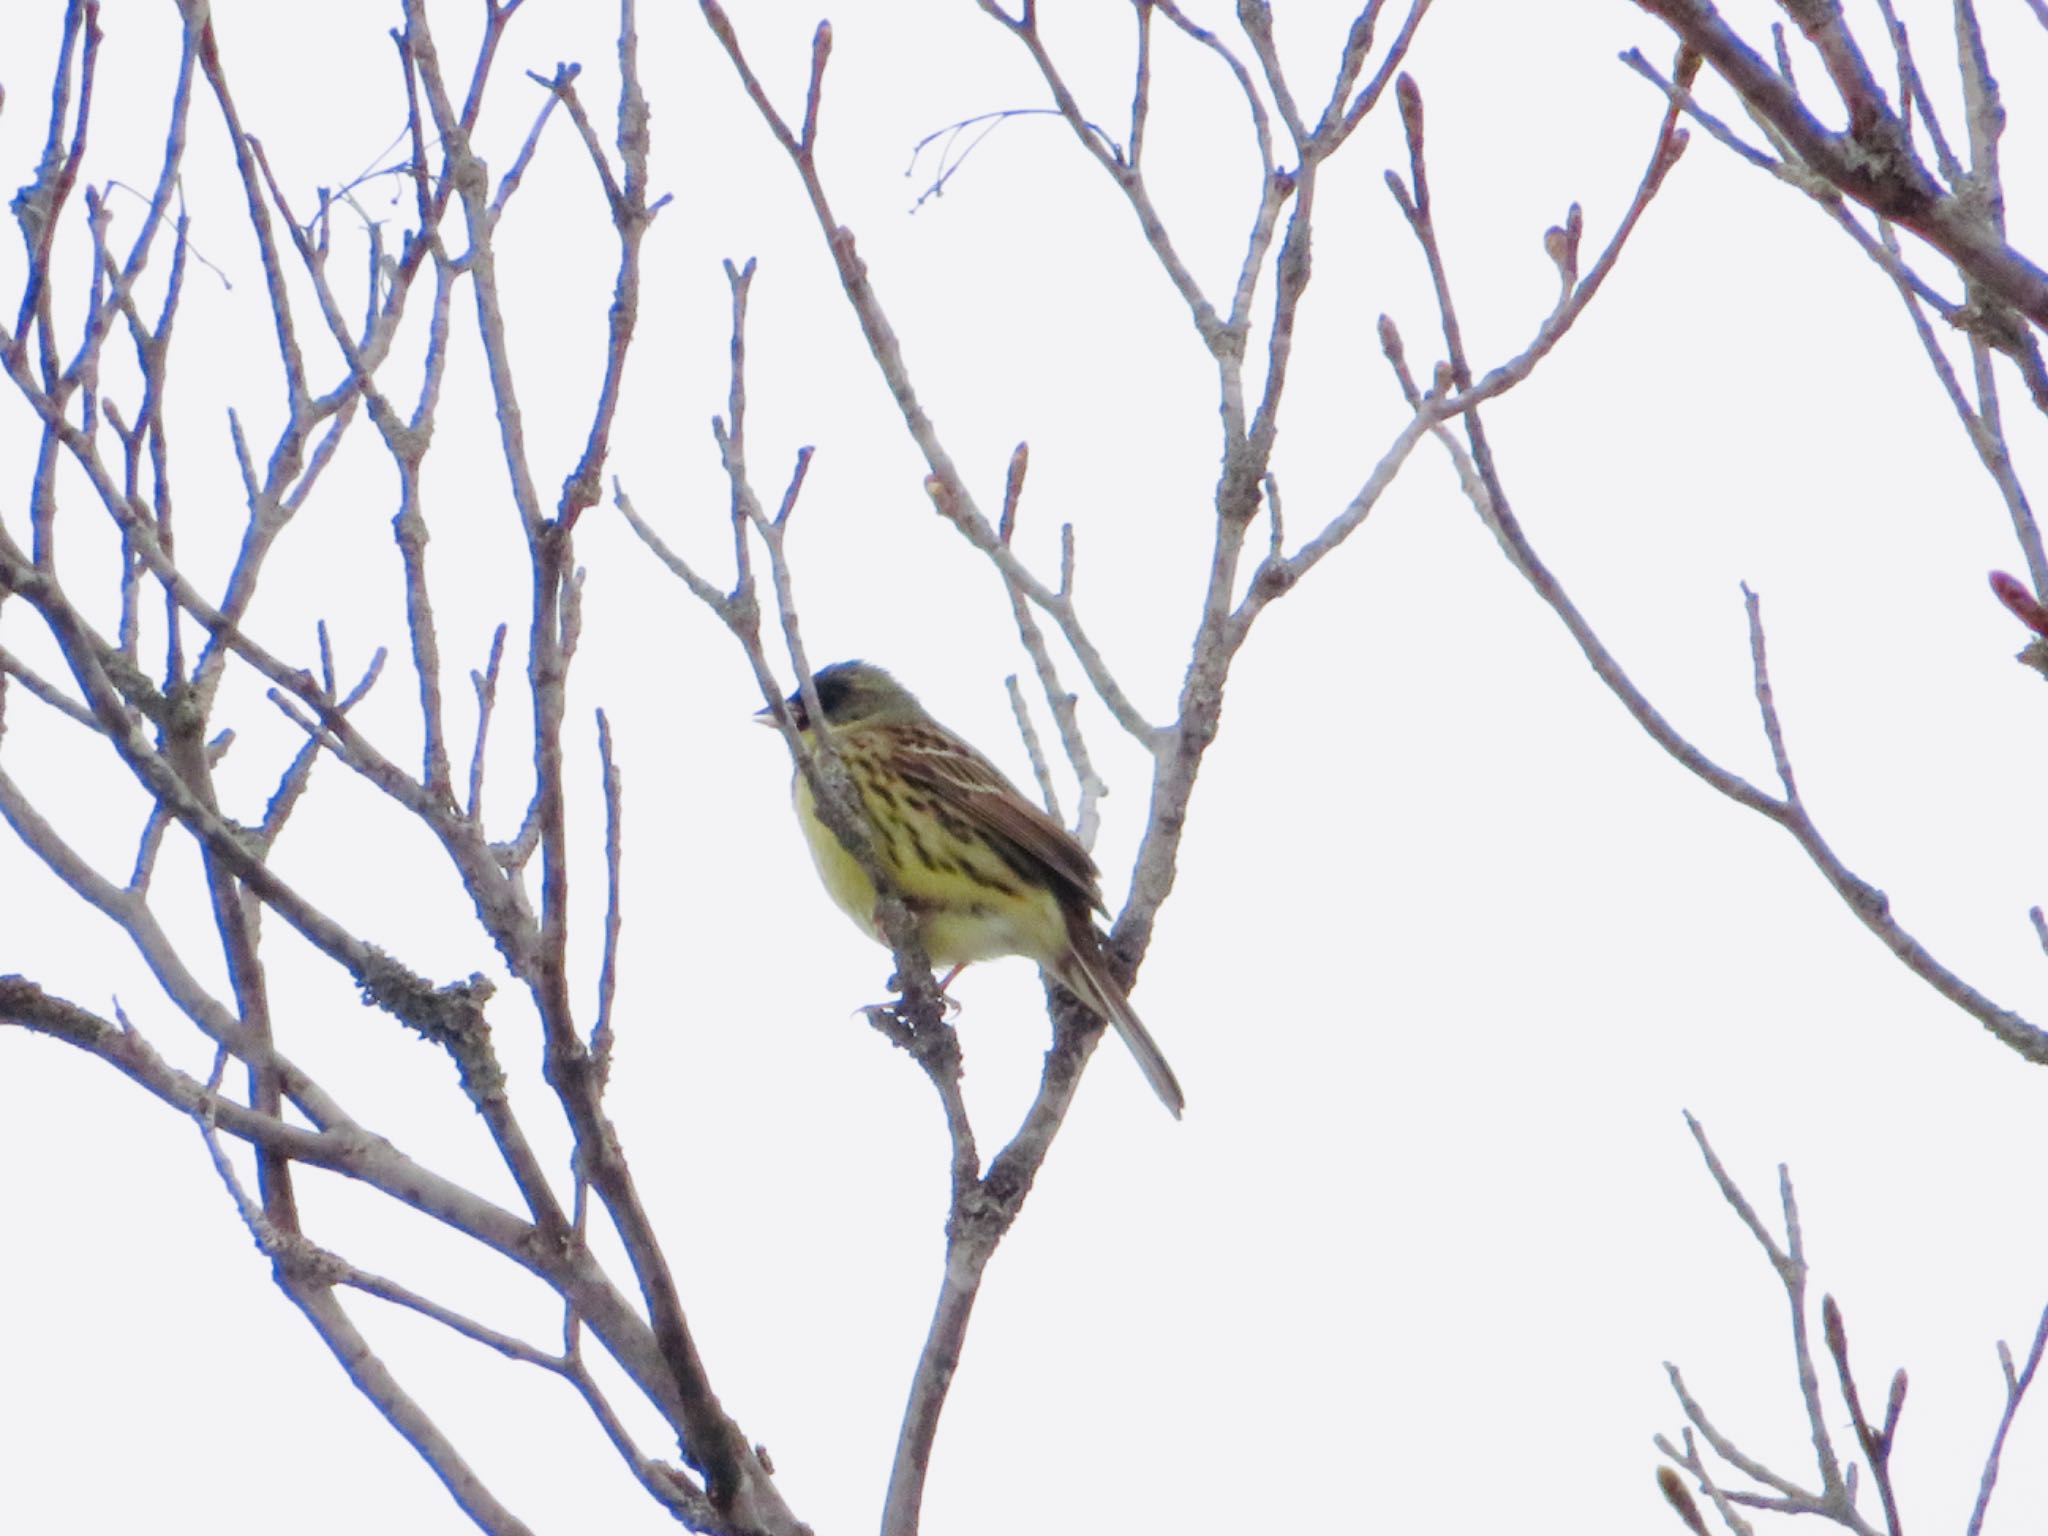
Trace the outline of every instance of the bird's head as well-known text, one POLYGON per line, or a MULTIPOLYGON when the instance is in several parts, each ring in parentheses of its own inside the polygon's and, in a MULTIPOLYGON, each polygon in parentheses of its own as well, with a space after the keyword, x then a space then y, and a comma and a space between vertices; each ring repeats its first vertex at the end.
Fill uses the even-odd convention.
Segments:
MULTIPOLYGON (((925 714, 913 695, 882 667, 858 660, 832 664, 814 673, 817 695, 825 719, 835 730, 868 723, 921 720, 925 714)), ((812 726, 800 688, 784 704, 797 731, 808 733, 812 726)), ((773 709, 763 709, 754 717, 765 724, 774 724, 773 709)))

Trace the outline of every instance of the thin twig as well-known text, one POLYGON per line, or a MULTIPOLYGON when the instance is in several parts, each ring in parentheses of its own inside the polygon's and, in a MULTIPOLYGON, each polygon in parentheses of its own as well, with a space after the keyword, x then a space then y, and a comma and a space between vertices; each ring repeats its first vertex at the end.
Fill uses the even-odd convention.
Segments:
POLYGON ((1902 1369, 1895 1374, 1883 1426, 1873 1425, 1866 1416, 1850 1363, 1845 1328, 1839 1307, 1831 1294, 1822 1296, 1823 1337, 1837 1373, 1837 1381, 1850 1413, 1852 1426, 1863 1451, 1885 1511, 1888 1536, 1901 1536, 1900 1517, 1889 1470, 1895 1430, 1906 1392, 1907 1375, 1902 1369))
POLYGON ((1045 754, 1016 675, 1012 674, 1005 678, 1005 686, 1016 722, 1046 810, 1056 821, 1061 819, 1057 792, 1045 754))
POLYGON ((1999 1341, 1998 1354, 2006 1388, 2006 1400, 1986 1460, 1978 1492, 1966 1530, 1966 1536, 1979 1536, 1999 1474, 2003 1449, 2013 1422, 2048 1348, 2048 1310, 2044 1310, 2035 1332, 2024 1367, 2015 1374, 2010 1350, 2003 1340, 1999 1341))
POLYGON ((477 723, 468 779, 464 816, 474 825, 480 819, 489 727, 494 708, 508 627, 501 623, 495 629, 486 668, 481 674, 473 670, 470 675, 477 701, 477 723))
POLYGON ((101 723, 91 710, 42 677, 5 648, 0 646, 0 672, 17 679, 34 697, 74 722, 97 734, 104 732, 101 723))
MULTIPOLYGON (((1721 1460, 1770 1493, 1715 1489, 1688 1433, 1683 1456, 1662 1439, 1659 1446, 1695 1475, 1734 1529, 1731 1505, 1783 1512, 1821 1515, 1860 1536, 1880 1536, 1856 1511, 1855 1465, 1845 1467, 1833 1444, 1829 1415, 1823 1404, 1804 1308, 1808 1271, 1801 1225, 1789 1171, 1780 1165, 1779 1182, 1786 1237, 1782 1247, 1723 1166, 1698 1121, 1688 1114, 1685 1121, 1721 1194, 1766 1255, 1786 1295, 1791 1319, 1795 1369, 1820 1481, 1819 1492, 1809 1491, 1743 1451, 1715 1426, 1687 1389, 1677 1366, 1666 1364, 1667 1375, 1688 1421, 1721 1460)), ((1861 1445, 1877 1471, 1903 1399, 1903 1386, 1895 1384, 1883 1430, 1872 1431, 1853 1404, 1861 1445)), ((1845 1341, 1841 1337, 1838 1313, 1829 1301, 1823 1305, 1826 1341, 1848 1391, 1845 1341)), ((1896 1511, 1894 1515, 1890 1536, 1897 1536, 1896 1511)), ((1881 1486, 1889 1474, 1879 1471, 1881 1486)))

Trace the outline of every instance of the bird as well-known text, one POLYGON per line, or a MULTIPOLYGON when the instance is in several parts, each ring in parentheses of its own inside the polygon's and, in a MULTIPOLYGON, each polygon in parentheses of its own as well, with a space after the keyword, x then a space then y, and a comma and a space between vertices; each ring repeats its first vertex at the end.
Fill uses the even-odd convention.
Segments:
MULTIPOLYGON (((1064 827, 1019 792, 987 758, 929 714, 912 693, 880 666, 854 659, 829 665, 814 673, 815 693, 834 747, 858 792, 873 852, 899 888, 932 964, 955 972, 968 963, 1008 956, 1027 957, 1081 1003, 1114 1026, 1156 1094, 1177 1119, 1186 1107, 1183 1092, 1169 1064, 1110 971, 1093 914, 1106 911, 1093 858, 1064 827)), ((887 944, 876 920, 877 889, 866 871, 819 816, 811 784, 800 769, 791 788, 797 816, 822 882, 832 899, 868 936, 887 944)), ((815 746, 818 732, 799 689, 781 705, 807 750, 815 746)), ((754 718, 775 725, 771 705, 754 718)))

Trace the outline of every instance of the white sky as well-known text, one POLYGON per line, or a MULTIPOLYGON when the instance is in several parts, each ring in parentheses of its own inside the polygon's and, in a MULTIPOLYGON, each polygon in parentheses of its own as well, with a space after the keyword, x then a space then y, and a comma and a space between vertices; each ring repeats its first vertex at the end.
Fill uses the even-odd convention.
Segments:
MULTIPOLYGON (((1677 1429, 1668 1359, 1747 1450, 1811 1484, 1778 1284, 1707 1180, 1679 1114, 1695 1112, 1760 1207, 1791 1163, 1819 1291, 1839 1296, 1870 1399, 1900 1363, 1913 1373, 1895 1469, 1911 1524, 1961 1528, 2001 1398, 1993 1341, 2023 1346, 2048 1295, 2037 1076, 1904 971, 1859 927, 1785 837, 1687 777, 1630 724, 1425 450, 1355 540, 1267 616, 1241 659, 1137 1002, 1188 1089, 1176 1126, 1114 1045, 1100 1055, 1020 1223, 993 1264, 937 1445, 928 1531, 1660 1529, 1651 1433, 1677 1429)), ((1886 284, 1810 206, 1700 138, 1567 344, 1486 419, 1529 536, 1664 712, 1721 762, 1765 782, 1737 581, 1761 590, 1791 748, 1822 830, 1934 952, 2008 1007, 2048 1015, 2028 905, 2041 899, 2043 694, 1983 573, 2022 565, 2008 527, 1886 284)), ((571 699, 585 851, 598 829, 590 709, 610 711, 626 776, 627 918, 616 1074, 609 1100, 721 1394, 819 1532, 869 1528, 939 1274, 944 1130, 925 1080, 855 1017, 889 969, 816 888, 738 650, 601 505, 578 530, 588 620, 571 699)), ((1177 688, 1206 554, 1217 441, 1208 361, 1110 188, 1053 120, 1011 123, 914 217, 909 147, 952 120, 1042 100, 1021 50, 965 1, 837 8, 823 162, 950 451, 992 507, 1012 444, 1032 444, 1020 543, 1050 571, 1060 520, 1077 523, 1085 616, 1142 708, 1163 719, 1177 688)), ((11 1030, 0 1043, 0 1526, 26 1531, 469 1529, 271 1285, 189 1126, 101 1065, 11 1030)), ((765 494, 816 444, 793 545, 810 654, 880 660, 1021 778, 1001 677, 1023 666, 994 575, 940 520, 781 159, 691 5, 649 6, 640 18, 662 212, 612 468, 674 544, 721 578, 730 554, 710 417, 724 408, 727 302, 719 258, 755 256, 751 454, 765 494)), ((1614 55, 1671 49, 1634 6, 1441 0, 1417 47, 1439 217, 1475 361, 1519 351, 1553 296, 1541 231, 1581 201, 1589 260, 1628 202, 1662 104, 1614 55)), ((1404 417, 1371 328, 1393 313, 1421 371, 1438 355, 1422 264, 1379 181, 1404 159, 1390 105, 1332 167, 1278 470, 1295 539, 1347 498, 1404 417)), ((261 457, 278 425, 275 351, 216 111, 201 95, 185 176, 195 247, 176 362, 180 551, 216 589, 242 526, 224 407, 236 404, 261 457)), ((369 1301, 349 1308, 498 1494, 539 1531, 667 1529, 562 1387, 369 1301)), ((403 121, 390 8, 221 4, 214 9, 239 106, 295 204, 385 159, 403 121)), ((588 163, 558 120, 499 234, 533 457, 550 498, 583 441, 615 254, 588 163)), ((417 752, 389 522, 394 480, 365 423, 281 547, 248 628, 305 661, 325 615, 345 671, 399 649, 359 720, 400 759, 417 752)), ((330 762, 277 859, 326 909, 438 980, 496 966, 423 837, 330 762)), ((493 623, 521 624, 520 554, 464 294, 427 491, 455 740, 493 623)), ((446 1061, 355 999, 273 920, 285 1045, 407 1151, 497 1188, 446 1061)), ((1235 267, 1255 189, 1241 109, 1217 66, 1161 33, 1150 155, 1161 207, 1212 292, 1235 267)), ((128 954, 14 843, 0 844, 0 966, 135 1022, 188 1069, 210 1060, 128 954)), ((558 1325, 538 1285, 343 1186, 306 1176, 308 1231, 354 1259, 546 1343, 558 1325)), ((172 6, 110 3, 91 179, 152 180, 174 58, 172 6)), ((97 755, 13 691, 3 758, 104 869, 125 872, 142 814, 97 755)), ((990 1147, 1029 1101, 1047 1032, 1030 968, 1011 961, 962 979, 969 1098, 990 1147)), ((585 101, 608 113, 616 66, 600 9, 529 0, 507 37, 480 146, 505 167, 542 94, 520 72, 581 59, 585 101)), ((31 178, 60 6, 0 18, 0 181, 31 178)), ((1119 133, 1129 94, 1125 8, 1049 5, 1048 33, 1089 113, 1119 133)), ((2040 125, 2026 114, 2047 36, 1997 5, 2016 244, 2036 248, 2040 125)), ((226 699, 228 812, 252 821, 294 739, 244 677, 226 699)), ((1118 902, 1145 804, 1143 763, 1098 708, 1087 719, 1112 791, 1098 853, 1118 902)), ((797 109, 815 11, 777 1, 733 7, 751 57, 786 111, 797 109)), ((2017 1430, 1989 1530, 2038 1529, 2048 1498, 2040 1404, 2017 1430)), ((1304 97, 1322 90, 1344 7, 1278 7, 1304 97)), ((28 415, 0 407, 0 520, 26 527, 28 415)), ((99 602, 106 535, 83 496, 69 504, 74 593, 99 602)), ((530 1031, 508 989, 493 1018, 551 1151, 530 1031)), ((450 75, 465 77, 476 8, 435 13, 450 75)), ((520 743, 498 738, 499 826, 516 823, 520 743)), ((581 998, 595 996, 596 871, 578 929, 581 998)), ((2016 387, 2009 399, 2023 475, 2043 446, 2016 387)), ((0 639, 40 657, 25 603, 8 604, 0 639)), ((404 223, 384 180, 357 193, 367 216, 404 223)), ((1949 34, 1937 6, 1915 33, 1936 62, 1949 34)), ((19 293, 20 250, 0 249, 0 293, 19 293)), ((174 837, 160 889, 196 867, 174 837)))

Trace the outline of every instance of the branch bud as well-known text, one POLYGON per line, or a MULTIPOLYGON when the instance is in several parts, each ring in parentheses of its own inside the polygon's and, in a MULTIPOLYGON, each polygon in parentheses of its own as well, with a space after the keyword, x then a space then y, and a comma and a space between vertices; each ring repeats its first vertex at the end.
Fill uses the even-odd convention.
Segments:
POLYGON ((1822 1315, 1824 1338, 1830 1353, 1839 1364, 1845 1364, 1847 1355, 1846 1334, 1840 1309, 1831 1294, 1825 1294, 1822 1303, 1822 1315))
POLYGON ((2019 619, 2038 634, 2048 637, 2048 611, 2018 579, 2003 571, 1993 571, 1988 575, 1991 588, 2002 603, 2019 619))
POLYGON ((1660 1491, 1685 1525, 1698 1536, 1707 1536, 1707 1528, 1690 1491, 1675 1468, 1666 1465, 1658 1467, 1656 1476, 1660 1491))
POLYGON ((1384 354, 1391 360, 1399 361, 1404 355, 1405 350, 1396 325, 1390 315, 1383 313, 1379 316, 1377 327, 1381 347, 1384 354))
POLYGON ((1419 87, 1412 75, 1404 72, 1397 79, 1397 100, 1403 125, 1412 150, 1419 148, 1423 137, 1423 107, 1419 87))

